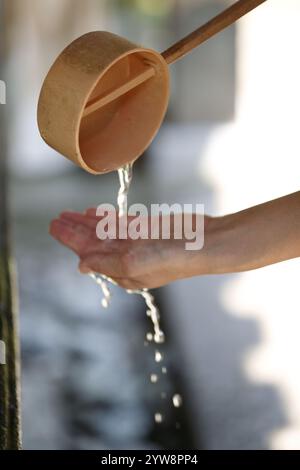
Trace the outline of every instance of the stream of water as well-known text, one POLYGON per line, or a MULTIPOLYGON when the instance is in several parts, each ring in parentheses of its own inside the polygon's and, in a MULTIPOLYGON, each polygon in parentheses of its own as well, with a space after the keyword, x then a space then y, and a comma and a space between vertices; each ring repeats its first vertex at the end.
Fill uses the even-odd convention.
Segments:
MULTIPOLYGON (((154 297, 148 289, 144 288, 145 289, 133 290, 126 289, 127 293, 140 295, 144 299, 147 310, 147 314, 151 320, 153 328, 153 332, 147 332, 145 344, 146 345, 153 341, 156 345, 154 361, 160 364, 162 374, 167 374, 167 369, 163 362, 164 357, 158 345, 164 343, 165 337, 160 325, 160 313, 154 297)), ((117 199, 119 219, 120 218, 127 215, 128 195, 132 180, 133 170, 133 164, 128 164, 118 170, 119 180, 120 186, 117 199)), ((111 299, 111 293, 109 287, 109 283, 117 285, 117 283, 112 279, 102 274, 94 273, 93 272, 89 274, 99 286, 101 288, 103 295, 101 302, 103 307, 106 308, 109 306, 111 299)), ((177 392, 172 399, 172 403, 174 407, 179 408, 182 404, 182 397, 177 392)), ((154 419, 156 423, 162 423, 164 420, 164 416, 162 412, 158 411, 154 415, 154 419)), ((157 383, 159 379, 159 375, 155 373, 150 375, 150 383, 157 383)), ((166 399, 166 394, 163 390, 160 395, 162 399, 166 399)), ((180 424, 177 422, 175 427, 179 428, 180 424)))

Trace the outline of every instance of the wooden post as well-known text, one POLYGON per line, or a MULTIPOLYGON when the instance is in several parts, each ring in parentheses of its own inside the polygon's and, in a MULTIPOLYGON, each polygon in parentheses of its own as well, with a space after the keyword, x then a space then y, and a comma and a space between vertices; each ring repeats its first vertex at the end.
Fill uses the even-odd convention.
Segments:
MULTIPOLYGON (((6 104, 0 104, 0 340, 4 342, 6 351, 5 364, 0 364, 0 450, 17 449, 21 449, 19 395, 19 343, 17 323, 16 304, 16 293, 13 280, 13 268, 9 243, 9 236, 7 212, 7 180, 5 158, 6 149, 5 146, 5 122, 6 104)), ((3 61, 5 38, 4 39, 3 10, 3 3, 0 3, 0 78, 3 79, 3 61)))

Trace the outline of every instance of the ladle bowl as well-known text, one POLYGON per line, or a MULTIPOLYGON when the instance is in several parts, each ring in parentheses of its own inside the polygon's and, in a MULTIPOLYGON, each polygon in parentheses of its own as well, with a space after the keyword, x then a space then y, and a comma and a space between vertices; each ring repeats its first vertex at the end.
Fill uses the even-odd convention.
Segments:
POLYGON ((38 125, 43 139, 53 148, 87 171, 94 174, 109 172, 137 159, 151 143, 161 125, 168 105, 169 93, 169 71, 167 63, 159 53, 153 50, 140 47, 114 34, 107 32, 90 32, 73 41, 57 58, 47 75, 41 91, 38 107, 38 125))

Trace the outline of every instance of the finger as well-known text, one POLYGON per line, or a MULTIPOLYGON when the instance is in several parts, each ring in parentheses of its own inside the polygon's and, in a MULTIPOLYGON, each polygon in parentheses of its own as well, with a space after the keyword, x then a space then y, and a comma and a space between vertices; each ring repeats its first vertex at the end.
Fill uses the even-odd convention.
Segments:
POLYGON ((87 215, 96 217, 96 213, 97 209, 96 207, 94 208, 90 208, 86 209, 85 214, 87 215))
MULTIPOLYGON (((77 212, 65 211, 60 214, 60 219, 67 221, 84 225, 94 230, 97 235, 96 230, 99 222, 104 219, 104 225, 103 229, 107 234, 107 225, 111 226, 111 234, 115 234, 110 237, 113 240, 119 236, 119 219, 116 213, 108 213, 104 215, 99 216, 84 214, 77 212)), ((129 224, 134 217, 132 216, 128 216, 127 220, 129 224)), ((114 249, 115 243, 112 243, 114 249)))
POLYGON ((91 229, 92 229, 96 230, 97 222, 98 222, 97 218, 93 218, 86 215, 78 212, 74 212, 64 211, 64 212, 60 214, 60 219, 63 220, 72 222, 77 223, 81 223, 79 224, 85 225, 91 229))
POLYGON ((74 251, 79 256, 85 256, 96 252, 100 255, 102 254, 119 253, 124 250, 124 241, 112 240, 111 239, 101 240, 97 238, 95 230, 80 223, 72 222, 68 220, 56 219, 50 224, 50 234, 56 239, 74 251))
POLYGON ((78 254, 86 252, 86 248, 93 240, 93 234, 95 239, 96 239, 94 232, 84 225, 68 221, 66 220, 56 219, 51 222, 50 227, 50 234, 56 239, 62 243, 70 248, 78 254))
POLYGON ((98 219, 106 217, 109 215, 113 216, 114 215, 118 216, 117 215, 117 210, 116 212, 113 208, 109 210, 110 209, 105 209, 102 213, 100 210, 100 214, 97 214, 97 212, 98 208, 89 208, 85 210, 85 215, 91 218, 95 218, 98 219))

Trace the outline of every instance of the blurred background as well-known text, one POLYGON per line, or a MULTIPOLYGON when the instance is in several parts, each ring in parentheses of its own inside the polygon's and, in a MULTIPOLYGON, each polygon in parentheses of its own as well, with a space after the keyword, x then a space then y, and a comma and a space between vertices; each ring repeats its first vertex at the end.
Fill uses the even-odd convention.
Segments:
MULTIPOLYGON (((76 257, 48 236, 48 222, 64 209, 82 210, 103 202, 115 202, 118 182, 116 173, 98 177, 86 174, 48 147, 40 138, 36 122, 36 106, 43 79, 54 59, 69 42, 88 31, 108 30, 160 51, 234 2, 215 0, 2 0, 1 29, 6 52, 0 79, 7 81, 7 98, 5 120, 10 178, 10 205, 19 282, 22 364, 23 438, 24 449, 109 449, 186 448, 209 449, 296 449, 300 447, 299 300, 299 261, 295 260, 248 273, 197 278, 176 283, 155 292, 161 308, 167 342, 164 351, 169 374, 150 385, 149 376, 154 371, 153 348, 144 346, 145 336, 150 327, 142 300, 114 288, 112 305, 107 311, 100 308, 101 293, 91 280, 78 273, 76 257), (183 408, 173 409, 170 399, 176 390, 183 395, 183 408), (157 410, 164 415, 163 424, 155 424, 153 417, 157 410), (167 394, 165 399, 160 398, 162 389, 167 394)), ((208 214, 221 215, 299 190, 300 170, 299 118, 300 100, 300 64, 298 60, 300 5, 298 0, 271 0, 171 67, 172 95, 166 120, 152 146, 136 164, 130 202, 204 203, 208 214)))

